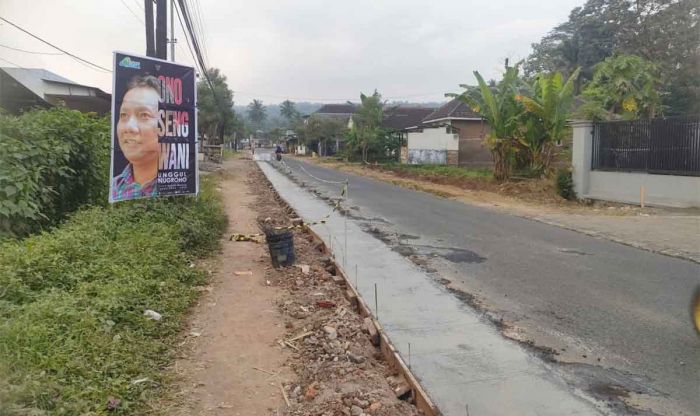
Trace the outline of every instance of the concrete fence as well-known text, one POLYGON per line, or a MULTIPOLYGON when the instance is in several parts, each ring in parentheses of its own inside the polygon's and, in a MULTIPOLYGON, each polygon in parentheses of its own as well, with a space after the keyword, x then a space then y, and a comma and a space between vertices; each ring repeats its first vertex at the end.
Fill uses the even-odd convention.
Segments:
POLYGON ((572 122, 573 132, 572 163, 574 187, 578 197, 582 199, 593 199, 628 203, 675 207, 700 207, 700 176, 685 176, 631 172, 592 170, 594 124, 588 121, 572 122))

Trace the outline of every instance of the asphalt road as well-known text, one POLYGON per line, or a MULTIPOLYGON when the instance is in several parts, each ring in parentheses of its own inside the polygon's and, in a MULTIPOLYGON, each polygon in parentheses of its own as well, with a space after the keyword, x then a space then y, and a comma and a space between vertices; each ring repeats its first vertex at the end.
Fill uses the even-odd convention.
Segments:
MULTIPOLYGON (((474 296, 484 308, 514 327, 512 331, 540 346, 553 348, 573 387, 583 388, 601 397, 631 395, 627 400, 659 414, 700 414, 700 339, 690 326, 688 305, 693 288, 700 283, 700 264, 653 253, 526 219, 438 197, 425 193, 287 158, 285 162, 298 177, 328 197, 337 197, 340 186, 318 180, 342 181, 349 178, 349 200, 355 220, 361 222, 398 251, 421 261, 434 276, 451 280, 453 287, 474 296)), ((630 409, 618 408, 618 412, 627 413, 630 409)))

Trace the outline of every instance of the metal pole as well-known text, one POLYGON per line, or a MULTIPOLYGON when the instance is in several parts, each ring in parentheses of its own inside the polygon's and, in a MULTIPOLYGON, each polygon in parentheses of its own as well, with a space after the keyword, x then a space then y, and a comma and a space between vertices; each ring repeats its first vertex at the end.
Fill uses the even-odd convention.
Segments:
POLYGON ((378 304, 377 289, 377 285, 375 282, 374 286, 375 298, 375 313, 377 321, 379 321, 378 308, 378 304))
POLYGON ((175 8, 175 0, 171 0, 170 11, 170 53, 171 61, 175 62, 175 45, 176 41, 175 36, 175 26, 174 22, 175 8))
POLYGON ((145 23, 146 37, 146 55, 150 57, 156 57, 156 52, 154 35, 155 35, 154 29, 154 25, 153 4, 152 0, 144 0, 145 23))
POLYGON ((167 60, 167 0, 157 0, 156 5, 156 42, 155 40, 156 48, 156 54, 159 59, 167 60))
POLYGON ((411 368, 411 345, 409 341, 408 346, 408 366, 410 370, 411 368))

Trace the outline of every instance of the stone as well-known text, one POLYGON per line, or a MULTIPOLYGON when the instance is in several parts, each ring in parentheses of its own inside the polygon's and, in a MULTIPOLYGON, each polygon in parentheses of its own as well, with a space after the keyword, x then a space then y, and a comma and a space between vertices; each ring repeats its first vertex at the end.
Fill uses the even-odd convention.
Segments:
POLYGON ((365 361, 365 357, 362 356, 354 353, 350 351, 349 350, 346 354, 349 360, 354 363, 359 364, 363 363, 365 361))
POLYGON ((318 392, 314 386, 315 385, 310 385, 306 390, 305 395, 304 393, 304 398, 306 401, 310 401, 314 399, 318 393, 318 392))
POLYGON ((371 342, 374 346, 378 346, 380 343, 380 336, 378 331, 371 318, 367 317, 364 320, 364 329, 368 334, 371 342))
POLYGON ((363 409, 355 405, 351 406, 351 415, 354 416, 359 416, 363 413, 363 409))
POLYGON ((335 340, 337 337, 337 332, 335 328, 330 326, 324 326, 323 329, 326 334, 326 337, 330 340, 335 340))
POLYGON ((378 411, 381 407, 382 406, 380 402, 374 402, 369 406, 369 410, 371 414, 372 413, 378 411))

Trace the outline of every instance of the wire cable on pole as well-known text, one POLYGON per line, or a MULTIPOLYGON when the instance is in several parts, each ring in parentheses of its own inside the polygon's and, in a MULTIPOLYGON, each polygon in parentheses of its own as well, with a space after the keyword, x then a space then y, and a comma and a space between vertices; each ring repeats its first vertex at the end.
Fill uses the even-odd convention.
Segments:
POLYGON ((3 17, 0 16, 0 20, 4 21, 12 26, 36 39, 50 46, 55 49, 60 51, 67 55, 68 55, 77 60, 83 62, 103 71, 108 72, 112 72, 111 70, 91 62, 69 52, 55 45, 24 29, 3 17))

